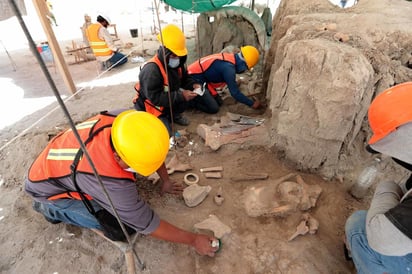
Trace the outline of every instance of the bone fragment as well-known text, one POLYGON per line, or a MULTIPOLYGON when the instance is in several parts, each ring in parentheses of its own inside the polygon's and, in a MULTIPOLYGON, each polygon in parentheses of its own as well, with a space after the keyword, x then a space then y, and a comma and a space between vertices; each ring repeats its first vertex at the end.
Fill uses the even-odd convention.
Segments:
POLYGON ((219 188, 215 196, 214 195, 214 200, 215 204, 219 205, 218 206, 222 205, 222 204, 224 200, 224 198, 222 194, 223 190, 222 192, 222 187, 219 187, 219 188))
POLYGON ((309 228, 306 224, 306 221, 304 220, 297 226, 296 231, 291 237, 290 237, 288 241, 292 241, 295 238, 300 235, 304 235, 308 233, 309 232, 309 228))
POLYGON ((309 234, 315 234, 317 231, 319 226, 319 222, 308 213, 304 213, 303 216, 304 221, 305 219, 307 226, 308 224, 309 230, 309 234))
POLYGON ((268 215, 280 216, 284 216, 288 214, 296 209, 293 205, 289 204, 285 205, 284 205, 273 208, 272 210, 268 215))
POLYGON ((268 174, 266 173, 245 173, 243 174, 242 174, 235 176, 230 179, 233 181, 241 181, 260 180, 264 180, 268 179, 268 174))
POLYGON ((218 179, 222 178, 222 176, 221 172, 207 172, 204 174, 206 178, 214 178, 218 179))
POLYGON ((223 171, 223 167, 221 166, 216 166, 214 167, 200 168, 200 172, 212 172, 219 171, 223 171))
POLYGON ((299 207, 300 210, 307 210, 311 208, 316 206, 317 201, 322 191, 321 187, 317 185, 309 185, 304 182, 303 178, 299 175, 297 175, 296 178, 297 183, 298 183, 303 187, 302 192, 302 198, 299 207))
POLYGON ((171 174, 175 172, 175 171, 179 171, 183 172, 189 170, 193 169, 192 168, 189 164, 185 164, 181 163, 175 154, 170 161, 166 164, 166 169, 167 167, 168 174, 171 174))
POLYGON ((225 224, 220 221, 216 215, 211 214, 208 219, 206 219, 203 221, 194 225, 195 230, 196 229, 200 229, 213 231, 215 237, 220 238, 231 232, 231 228, 225 224))
POLYGON ((183 197, 185 202, 188 207, 192 207, 196 206, 202 202, 206 197, 211 190, 212 188, 209 186, 200 186, 197 184, 192 184, 184 189, 183 192, 183 197))

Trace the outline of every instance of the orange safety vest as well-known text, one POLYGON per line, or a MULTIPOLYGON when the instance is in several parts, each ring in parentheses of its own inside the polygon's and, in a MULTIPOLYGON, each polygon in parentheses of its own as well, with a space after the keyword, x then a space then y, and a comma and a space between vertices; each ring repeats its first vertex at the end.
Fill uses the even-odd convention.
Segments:
POLYGON ((99 23, 94 23, 96 24, 91 24, 87 29, 86 33, 89 41, 89 44, 95 56, 109 56, 113 54, 113 52, 108 46, 105 40, 100 39, 98 35, 100 27, 104 27, 99 23))
MULTIPOLYGON (((152 62, 156 63, 161 73, 163 78, 164 92, 169 92, 169 89, 168 78, 166 74, 166 70, 164 68, 162 63, 156 54, 154 57, 147 61, 147 63, 152 62)), ((164 106, 157 106, 153 104, 150 100, 146 98, 144 101, 144 104, 146 112, 150 113, 158 117, 162 114, 164 110, 164 106)), ((136 94, 133 100, 134 105, 140 97, 140 82, 137 82, 134 87, 134 88, 136 90, 136 94)), ((179 68, 179 76, 181 76, 182 75, 181 68, 179 68)))
MULTIPOLYGON (((235 65, 235 57, 233 53, 216 53, 218 54, 214 54, 201 58, 190 65, 188 67, 188 73, 191 74, 199 74, 203 73, 212 65, 214 61, 219 60, 227 61, 235 65)), ((216 88, 220 88, 224 87, 227 83, 216 83, 208 82, 207 84, 210 92, 214 97, 218 94, 216 90, 216 88)))
MULTIPOLYGON (((91 118, 82 123, 75 125, 82 140, 86 144, 86 148, 99 175, 111 178, 126 179, 134 181, 135 177, 133 173, 125 171, 115 160, 113 156, 113 149, 111 143, 111 127, 115 117, 102 113, 91 118), (87 142, 88 139, 92 141, 87 142)), ((81 149, 79 144, 72 130, 68 129, 54 137, 33 163, 29 170, 29 180, 34 183, 44 182, 48 180, 62 178, 71 175, 71 166, 77 154, 81 149)), ((76 171, 88 174, 94 174, 89 162, 86 157, 82 157, 79 161, 76 171)), ((70 198, 77 199, 78 192, 66 192, 48 198, 51 200, 62 198, 70 198)))

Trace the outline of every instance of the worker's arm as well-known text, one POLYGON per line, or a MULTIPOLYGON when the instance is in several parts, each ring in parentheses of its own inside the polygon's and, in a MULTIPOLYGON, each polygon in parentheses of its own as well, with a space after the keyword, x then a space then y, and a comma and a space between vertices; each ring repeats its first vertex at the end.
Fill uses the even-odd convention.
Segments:
POLYGON ((177 243, 186 244, 194 247, 197 252, 201 255, 207 255, 213 257, 218 247, 212 247, 212 241, 218 240, 214 237, 211 237, 203 234, 199 234, 186 231, 179 228, 165 221, 160 220, 160 224, 158 228, 153 232, 150 235, 156 238, 167 241, 177 243))
POLYGON ((102 39, 106 42, 108 46, 112 51, 117 52, 119 50, 115 45, 111 36, 109 32, 106 28, 102 27, 99 28, 99 32, 98 34, 100 39, 102 39))
POLYGON ((226 83, 232 97, 237 101, 246 105, 250 107, 252 107, 254 103, 254 101, 250 99, 241 92, 236 81, 236 72, 235 67, 234 65, 227 62, 222 62, 226 64, 220 64, 225 66, 225 69, 222 70, 223 74, 222 76, 223 78, 225 83, 226 83))
POLYGON ((159 169, 158 168, 157 173, 162 181, 161 194, 167 193, 176 194, 181 194, 183 190, 183 186, 181 184, 177 184, 175 181, 171 181, 166 167, 164 163, 163 163, 159 169))
POLYGON ((369 245, 376 251, 384 255, 391 256, 403 256, 412 252, 412 240, 410 239, 397 228, 388 218, 385 213, 400 206, 400 200, 402 196, 402 190, 395 182, 387 181, 378 184, 376 189, 369 209, 367 214, 366 225, 366 233, 369 245))
MULTIPOLYGON (((169 107, 169 94, 173 105, 173 103, 183 102, 185 99, 180 91, 171 91, 170 93, 164 91, 163 77, 158 67, 155 63, 149 62, 143 67, 139 74, 140 90, 154 105, 158 106, 169 107)), ((169 79, 172 82, 177 80, 175 79, 169 79)))

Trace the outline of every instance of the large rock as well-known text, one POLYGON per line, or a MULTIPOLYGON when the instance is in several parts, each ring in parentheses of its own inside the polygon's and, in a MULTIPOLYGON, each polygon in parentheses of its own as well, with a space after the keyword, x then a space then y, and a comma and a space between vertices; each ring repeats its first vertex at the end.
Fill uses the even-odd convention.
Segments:
POLYGON ((300 168, 318 172, 328 178, 338 175, 346 178, 357 164, 365 160, 364 146, 371 133, 367 123, 367 110, 371 100, 378 93, 391 86, 412 79, 412 70, 408 67, 412 52, 411 3, 403 0, 361 1, 353 7, 342 9, 324 0, 307 1, 290 0, 281 2, 274 19, 271 45, 265 59, 263 82, 272 115, 271 126, 272 144, 284 153, 285 158, 291 160, 300 168))

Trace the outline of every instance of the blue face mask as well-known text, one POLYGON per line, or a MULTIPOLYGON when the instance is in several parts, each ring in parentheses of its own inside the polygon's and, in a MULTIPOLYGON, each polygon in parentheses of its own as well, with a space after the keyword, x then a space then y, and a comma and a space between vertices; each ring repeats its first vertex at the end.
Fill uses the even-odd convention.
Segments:
POLYGON ((238 74, 240 74, 244 72, 249 69, 248 68, 246 62, 243 57, 241 53, 238 53, 237 57, 238 57, 235 67, 237 75, 238 74))
POLYGON ((180 62, 180 58, 169 58, 169 61, 168 66, 172 68, 177 68, 179 66, 180 62))

